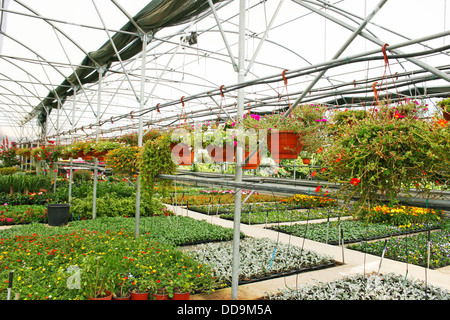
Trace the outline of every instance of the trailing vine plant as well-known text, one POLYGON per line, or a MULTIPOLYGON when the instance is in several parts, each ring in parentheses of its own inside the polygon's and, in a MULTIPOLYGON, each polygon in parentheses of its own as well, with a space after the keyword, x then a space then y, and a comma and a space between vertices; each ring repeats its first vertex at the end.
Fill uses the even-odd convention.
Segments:
MULTIPOLYGON (((142 156, 139 162, 140 175, 143 191, 147 193, 151 196, 153 196, 155 188, 155 184, 158 179, 158 174, 174 174, 178 166, 173 160, 170 146, 171 142, 171 138, 169 134, 162 134, 149 140, 143 145, 142 156)), ((161 187, 157 190, 162 190, 163 194, 166 190, 171 181, 165 180, 160 180, 159 183, 161 187)))
POLYGON ((438 120, 421 119, 413 114, 401 114, 391 107, 389 110, 374 110, 368 116, 341 128, 338 133, 333 136, 330 145, 323 150, 324 167, 327 167, 324 173, 332 181, 341 184, 340 192, 347 200, 358 196, 357 207, 371 207, 387 200, 391 206, 397 202, 396 198, 402 193, 407 192, 413 188, 425 194, 430 191, 432 184, 439 180, 444 181, 448 180, 449 155, 448 150, 449 128, 448 123, 438 120))

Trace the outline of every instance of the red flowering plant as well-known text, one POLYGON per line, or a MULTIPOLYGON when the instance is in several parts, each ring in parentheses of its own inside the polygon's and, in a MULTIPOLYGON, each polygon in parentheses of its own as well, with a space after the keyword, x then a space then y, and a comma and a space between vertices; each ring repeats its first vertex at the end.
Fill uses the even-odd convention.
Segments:
POLYGON ((5 138, 4 138, 1 145, 0 146, 0 159, 2 163, 1 165, 4 167, 12 167, 16 165, 19 165, 20 163, 16 156, 17 154, 17 150, 15 142, 9 142, 7 137, 5 138))
POLYGON ((40 147, 33 148, 31 151, 31 155, 38 161, 45 161, 50 167, 51 168, 54 162, 57 162, 59 157, 61 156, 62 151, 62 147, 60 146, 56 146, 52 144, 47 144, 49 145, 44 145, 40 147))
POLYGON ((332 139, 327 147, 322 150, 323 166, 327 168, 322 174, 327 179, 340 185, 339 193, 344 199, 349 200, 353 197, 359 198, 355 205, 359 208, 375 206, 381 202, 388 201, 390 205, 397 203, 396 199, 400 193, 406 193, 413 188, 424 194, 429 192, 437 176, 446 181, 448 177, 448 171, 450 156, 448 152, 450 146, 449 125, 441 126, 442 122, 435 122, 422 119, 413 116, 397 117, 381 117, 376 113, 355 122, 350 126, 342 126, 340 135, 332 139))

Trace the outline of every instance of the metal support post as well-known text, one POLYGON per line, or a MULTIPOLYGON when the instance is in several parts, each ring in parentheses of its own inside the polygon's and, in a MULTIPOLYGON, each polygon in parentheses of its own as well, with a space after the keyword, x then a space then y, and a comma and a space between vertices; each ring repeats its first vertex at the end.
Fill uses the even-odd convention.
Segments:
MULTIPOLYGON (((96 138, 96 142, 100 141, 99 140, 99 133, 100 127, 99 122, 100 122, 101 100, 101 93, 102 77, 104 69, 100 67, 97 70, 99 75, 98 86, 98 91, 97 112, 97 119, 96 138)), ((96 217, 96 201, 97 195, 98 173, 98 158, 94 157, 94 176, 93 197, 93 211, 92 218, 95 219, 96 217)))
MULTIPOLYGON (((141 68, 141 74, 139 106, 140 113, 142 112, 144 105, 145 84, 146 54, 146 49, 148 40, 148 36, 145 32, 142 35, 142 45, 141 68)), ((139 237, 140 213, 141 188, 140 171, 138 173, 137 177, 136 192, 136 201, 135 224, 135 238, 139 237)), ((143 143, 143 123, 142 114, 140 114, 139 117, 138 143, 138 147, 142 147, 143 143)))
MULTIPOLYGON (((234 223, 233 250, 232 275, 232 285, 231 300, 238 300, 238 289, 239 269, 240 261, 239 257, 240 235, 241 200, 242 188, 238 187, 235 190, 235 200, 234 223)), ((239 84, 244 82, 245 72, 245 22, 246 0, 240 0, 239 21, 239 46, 238 61, 239 67, 238 80, 239 84)), ((243 148, 238 144, 236 151, 236 157, 235 180, 238 183, 242 181, 242 166, 243 148)), ((244 88, 238 89, 237 114, 237 119, 242 119, 244 106, 244 88)), ((237 131, 241 133, 243 132, 243 127, 240 123, 237 131)))

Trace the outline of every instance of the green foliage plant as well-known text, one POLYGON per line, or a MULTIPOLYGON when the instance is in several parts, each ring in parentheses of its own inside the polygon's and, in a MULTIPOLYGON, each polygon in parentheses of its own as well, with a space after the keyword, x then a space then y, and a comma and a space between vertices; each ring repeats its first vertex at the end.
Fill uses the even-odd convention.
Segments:
MULTIPOLYGON (((139 162, 140 177, 143 188, 143 190, 151 196, 153 195, 156 181, 159 174, 174 174, 178 166, 177 165, 172 157, 172 154, 170 146, 172 142, 170 134, 165 134, 151 140, 148 140, 145 144, 142 151, 142 156, 139 162)), ((160 182, 164 184, 163 181, 160 182)))
POLYGON ((396 117, 387 112, 380 113, 373 109, 371 115, 354 123, 350 126, 342 127, 339 135, 333 137, 329 146, 323 149, 324 177, 341 185, 340 194, 348 201, 354 196, 358 197, 357 206, 365 206, 369 208, 380 202, 388 201, 391 205, 397 203, 396 199, 400 193, 409 191, 412 186, 424 193, 429 191, 428 183, 434 180, 437 173, 444 175, 448 174, 449 161, 448 144, 449 130, 448 125, 422 119, 413 115, 396 117))
POLYGON ((450 113, 450 98, 446 98, 441 100, 436 104, 442 109, 443 114, 444 113, 450 113))
POLYGON ((107 167, 111 168, 114 172, 124 176, 131 177, 137 174, 139 160, 141 156, 142 148, 137 146, 127 145, 123 145, 108 151, 105 160, 107 167))

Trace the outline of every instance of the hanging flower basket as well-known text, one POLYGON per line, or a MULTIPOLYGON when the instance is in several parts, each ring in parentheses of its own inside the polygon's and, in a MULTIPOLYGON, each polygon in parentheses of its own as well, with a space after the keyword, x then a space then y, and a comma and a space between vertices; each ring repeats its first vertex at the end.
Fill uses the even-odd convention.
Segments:
POLYGON ((207 145, 206 149, 213 162, 233 162, 235 158, 235 156, 234 147, 232 147, 228 146, 228 150, 229 152, 227 154, 227 144, 223 147, 222 147, 215 145, 207 145))
MULTIPOLYGON (((257 169, 259 166, 261 162, 260 155, 260 150, 258 150, 256 154, 255 154, 251 157, 246 165, 241 168, 243 169, 257 169)), ((244 157, 243 161, 249 156, 250 152, 248 151, 246 151, 244 155, 244 157)))
POLYGON ((172 154, 179 166, 180 165, 191 165, 194 161, 194 152, 190 147, 190 146, 184 143, 172 143, 170 146, 172 154))
POLYGON ((300 135, 293 132, 285 131, 278 132, 273 132, 267 136, 267 143, 268 149, 271 154, 272 158, 277 162, 281 159, 296 159, 302 150, 303 146, 300 135))
POLYGON ((311 159, 309 158, 302 158, 303 165, 304 164, 309 165, 311 163, 311 159))

